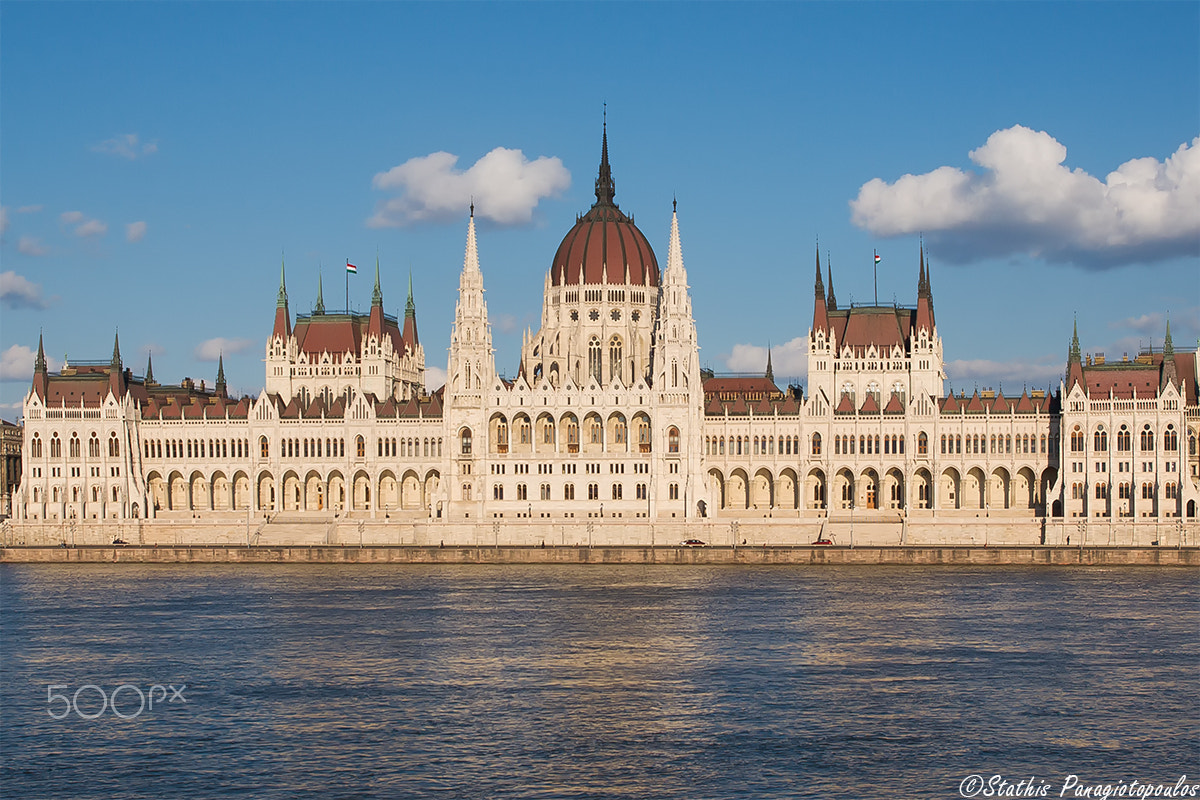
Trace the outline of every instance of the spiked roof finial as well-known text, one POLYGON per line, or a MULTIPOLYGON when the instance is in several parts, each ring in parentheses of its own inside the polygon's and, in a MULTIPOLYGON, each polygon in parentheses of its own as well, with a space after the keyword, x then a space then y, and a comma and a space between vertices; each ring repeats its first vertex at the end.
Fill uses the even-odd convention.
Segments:
POLYGON ((42 333, 39 333, 39 344, 35 364, 35 372, 43 373, 47 372, 47 362, 44 354, 43 341, 43 337, 42 333))
POLYGON ((379 257, 377 253, 375 275, 375 279, 372 297, 372 306, 382 306, 382 294, 380 284, 379 257))
POLYGON ((319 268, 318 279, 318 295, 315 307, 314 308, 314 314, 318 314, 322 315, 325 314, 325 307, 323 299, 323 290, 321 273, 319 268))
POLYGON ((219 362, 215 388, 218 393, 224 393, 226 389, 226 380, 223 365, 223 351, 219 356, 219 362))
POLYGON ((146 372, 144 378, 144 382, 148 385, 154 383, 153 369, 152 364, 152 353, 148 351, 146 372))
POLYGON ((606 121, 606 105, 605 103, 602 142, 602 156, 597 180, 595 186, 596 205, 608 205, 615 206, 615 184, 612 178, 608 155, 606 121))
POLYGON ((284 259, 281 253, 281 264, 280 285, 277 297, 277 308, 287 308, 288 300, 285 282, 285 272, 284 259))
POLYGON ((114 348, 111 362, 112 368, 119 370, 121 367, 121 358, 119 348, 119 332, 116 332, 114 336, 114 348))

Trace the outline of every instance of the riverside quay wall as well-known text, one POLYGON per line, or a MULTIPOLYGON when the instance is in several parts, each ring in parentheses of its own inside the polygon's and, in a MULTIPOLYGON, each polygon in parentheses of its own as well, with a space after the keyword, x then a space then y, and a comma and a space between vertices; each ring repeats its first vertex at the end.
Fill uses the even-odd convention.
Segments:
POLYGON ((375 519, 282 513, 255 519, 234 515, 224 519, 126 520, 5 521, 0 527, 0 543, 4 546, 93 546, 123 543, 132 546, 326 546, 607 547, 672 546, 689 540, 711 546, 806 546, 822 540, 835 547, 874 546, 1068 546, 1185 547, 1200 545, 1200 521, 1183 519, 1095 520, 971 516, 944 518, 897 517, 891 520, 856 520, 847 516, 807 521, 761 518, 675 522, 595 518, 578 520, 494 520, 452 523, 397 519, 375 519))
POLYGON ((114 564, 162 563, 229 564, 515 564, 678 565, 844 565, 1134 566, 1174 566, 1200 568, 1200 548, 1076 546, 1067 547, 901 546, 666 546, 429 546, 425 545, 303 546, 108 546, 66 547, 24 546, 0 548, 0 562, 55 564, 107 563, 114 564))
POLYGON ((78 562, 83 561, 236 562, 561 563, 777 563, 1200 564, 1200 523, 1182 520, 1102 522, 1082 520, 908 519, 869 522, 838 518, 808 522, 764 519, 659 523, 610 520, 444 523, 337 518, 320 519, 280 514, 256 520, 122 521, 71 520, 50 524, 5 522, 0 528, 0 561, 78 562))

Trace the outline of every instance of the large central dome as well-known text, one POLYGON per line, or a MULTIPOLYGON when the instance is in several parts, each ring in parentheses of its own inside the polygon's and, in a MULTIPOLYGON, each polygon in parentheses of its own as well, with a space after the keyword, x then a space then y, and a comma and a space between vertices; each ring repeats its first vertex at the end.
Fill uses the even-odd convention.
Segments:
POLYGON ((646 238, 630 218, 622 212, 614 201, 615 188, 608 159, 606 125, 602 145, 602 157, 595 189, 596 201, 590 210, 578 220, 562 241, 553 259, 550 276, 552 285, 608 284, 650 286, 658 286, 659 272, 656 258, 646 238))

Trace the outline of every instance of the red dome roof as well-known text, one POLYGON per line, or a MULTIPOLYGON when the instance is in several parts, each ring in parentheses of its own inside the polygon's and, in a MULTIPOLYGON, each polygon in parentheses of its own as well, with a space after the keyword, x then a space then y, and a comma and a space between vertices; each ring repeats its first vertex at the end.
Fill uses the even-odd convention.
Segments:
POLYGON ((563 239, 554 257, 551 268, 551 284, 557 285, 601 284, 605 279, 610 284, 621 284, 658 286, 659 271, 655 255, 646 238, 630 218, 622 212, 614 201, 615 189, 608 161, 606 129, 602 147, 602 158, 595 191, 597 200, 588 213, 581 217, 563 239))

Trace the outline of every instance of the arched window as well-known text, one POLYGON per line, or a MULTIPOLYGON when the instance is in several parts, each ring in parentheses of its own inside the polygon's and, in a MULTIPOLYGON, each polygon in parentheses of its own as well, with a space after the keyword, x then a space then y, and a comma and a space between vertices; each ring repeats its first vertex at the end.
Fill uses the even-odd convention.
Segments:
POLYGON ((42 458, 42 441, 39 434, 34 434, 34 435, 30 443, 30 454, 31 458, 42 458))
POLYGON ((622 342, 619 336, 613 336, 610 340, 609 346, 610 366, 610 381, 618 381, 621 377, 622 355, 622 342))
POLYGON ((120 448, 119 441, 115 433, 110 434, 109 445, 109 457, 119 457, 120 453, 120 448))
POLYGON ((821 455, 821 436, 819 432, 815 432, 812 436, 812 440, 811 451, 812 455, 817 456, 821 455))
POLYGON ((943 434, 940 441, 941 447, 941 454, 947 454, 947 435, 943 434))
POLYGON ((1149 452, 1154 450, 1154 440, 1155 438, 1149 424, 1146 424, 1141 434, 1140 450, 1149 452))
POLYGON ((1094 432, 1094 451, 1099 452, 1107 452, 1108 448, 1108 438, 1107 433, 1102 425, 1094 432))
POLYGON ((1126 425, 1122 425, 1117 434, 1117 450, 1121 452, 1127 452, 1131 450, 1131 434, 1126 425))
POLYGON ((680 448, 680 434, 678 428, 671 426, 668 430, 668 453, 678 453, 680 448))
POLYGON ((1084 452, 1084 435, 1077 424, 1072 431, 1070 440, 1072 452, 1084 452))
POLYGON ((74 459, 78 459, 80 457, 81 451, 80 441, 76 433, 73 432, 69 444, 69 456, 74 459))
POLYGON ((52 436, 50 443, 50 458, 61 458, 61 442, 56 431, 52 436))
POLYGON ((598 383, 602 383, 602 351, 601 344, 598 338, 594 336, 590 339, 588 350, 589 375, 598 383))
MULTIPOLYGON (((101 452, 99 439, 96 433, 93 432, 89 439, 89 457, 98 458, 101 452)), ((159 454, 161 458, 161 451, 159 454)))
POLYGON ((918 455, 928 455, 928 439, 925 432, 920 432, 918 435, 918 455))
POLYGON ((1178 449, 1178 437, 1177 433, 1174 429, 1173 425, 1168 425, 1168 427, 1164 434, 1164 440, 1163 447, 1164 451, 1173 452, 1178 449))
POLYGON ((462 455, 472 455, 472 431, 468 428, 463 428, 460 433, 461 450, 460 451, 462 455))

